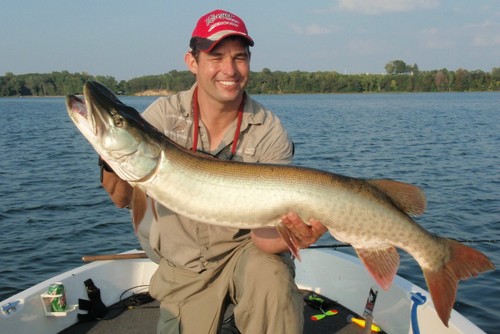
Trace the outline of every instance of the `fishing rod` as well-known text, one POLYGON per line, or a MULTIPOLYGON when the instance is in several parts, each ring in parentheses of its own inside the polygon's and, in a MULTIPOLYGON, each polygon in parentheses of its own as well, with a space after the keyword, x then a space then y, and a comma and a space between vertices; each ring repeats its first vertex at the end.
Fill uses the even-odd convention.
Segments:
MULTIPOLYGON (((500 242, 500 240, 498 239, 480 239, 476 240, 466 239, 451 239, 458 242, 463 243, 469 244, 484 243, 496 243, 500 242)), ((353 245, 346 243, 334 243, 336 244, 316 245, 312 245, 307 248, 311 249, 332 248, 334 249, 339 248, 345 248, 350 247, 353 245)))
MULTIPOLYGON (((135 253, 114 254, 92 255, 86 255, 82 257, 82 261, 87 262, 101 261, 108 260, 115 260, 136 259, 147 258, 147 255, 143 252, 139 252, 135 253)), ((336 244, 316 245, 311 245, 306 249, 315 249, 330 248, 334 249, 352 247, 352 245, 347 243, 334 243, 336 244)), ((500 240, 496 239, 480 239, 476 240, 462 239, 452 239, 462 243, 496 243, 500 242, 500 240)))

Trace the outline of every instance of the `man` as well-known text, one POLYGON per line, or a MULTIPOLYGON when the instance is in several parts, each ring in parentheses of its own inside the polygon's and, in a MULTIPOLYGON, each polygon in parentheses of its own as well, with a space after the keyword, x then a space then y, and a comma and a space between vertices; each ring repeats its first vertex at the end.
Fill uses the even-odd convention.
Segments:
MULTIPOLYGON (((150 231, 145 233, 154 254, 159 260, 159 268, 151 279, 150 294, 161 303, 158 333, 217 333, 221 327, 221 320, 228 302, 234 304, 234 317, 236 325, 242 333, 303 333, 302 297, 294 282, 294 267, 285 242, 275 229, 262 229, 246 230, 208 225, 189 220, 157 204, 158 221, 151 222, 150 231)), ((243 22, 238 16, 223 10, 216 10, 201 17, 194 29, 190 43, 190 50, 184 57, 189 70, 196 76, 196 83, 190 90, 157 100, 143 113, 143 117, 177 143, 194 151, 201 151, 221 159, 247 162, 290 163, 293 155, 293 145, 277 117, 247 95, 245 91, 249 79, 250 47, 254 45, 243 22)), ((306 224, 293 212, 284 213, 282 220, 292 233, 300 239, 300 248, 305 248, 315 242, 327 229, 315 219, 306 224)), ((103 184, 117 206, 124 207, 130 204, 131 188, 110 171, 106 169, 103 173, 103 184)), ((197 201, 195 192, 191 200, 197 201)))

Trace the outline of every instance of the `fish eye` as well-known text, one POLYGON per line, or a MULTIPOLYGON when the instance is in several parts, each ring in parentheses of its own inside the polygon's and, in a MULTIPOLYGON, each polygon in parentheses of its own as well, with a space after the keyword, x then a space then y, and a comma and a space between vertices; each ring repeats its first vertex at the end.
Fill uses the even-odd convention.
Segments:
POLYGON ((115 126, 120 127, 121 127, 125 124, 124 123, 123 117, 117 114, 115 114, 114 116, 113 114, 113 119, 115 126))
POLYGON ((125 124, 123 117, 114 109, 110 109, 109 112, 113 120, 113 122, 116 127, 120 127, 124 126, 124 122, 125 124))

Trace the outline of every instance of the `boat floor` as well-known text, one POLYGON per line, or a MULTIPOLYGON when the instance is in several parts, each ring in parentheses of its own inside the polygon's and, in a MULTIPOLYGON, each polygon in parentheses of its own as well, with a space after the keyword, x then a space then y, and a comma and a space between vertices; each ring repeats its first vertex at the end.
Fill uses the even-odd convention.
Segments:
MULTIPOLYGON (((156 301, 149 301, 141 305, 131 306, 130 299, 135 297, 133 296, 107 308, 109 310, 104 319, 92 321, 81 321, 66 329, 59 334, 84 334, 119 333, 136 334, 156 333, 156 327, 159 315, 159 303, 156 301)), ((304 317, 305 321, 304 334, 325 333, 356 334, 363 332, 363 328, 349 321, 350 316, 358 317, 360 316, 339 304, 323 296, 319 296, 325 300, 327 308, 325 311, 334 309, 339 312, 335 315, 326 316, 320 320, 312 320, 311 317, 315 315, 321 315, 322 311, 311 306, 310 303, 304 303, 304 317)), ((240 333, 233 327, 224 325, 221 334, 240 333)), ((305 301, 312 292, 308 291, 303 291, 305 301)))

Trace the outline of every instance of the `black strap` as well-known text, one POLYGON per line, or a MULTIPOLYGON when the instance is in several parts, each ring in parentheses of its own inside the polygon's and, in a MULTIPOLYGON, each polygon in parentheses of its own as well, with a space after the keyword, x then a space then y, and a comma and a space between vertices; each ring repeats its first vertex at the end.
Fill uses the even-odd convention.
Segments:
POLYGON ((91 321, 103 318, 107 313, 108 309, 101 299, 101 293, 99 287, 98 289, 90 278, 84 282, 89 300, 79 299, 79 309, 89 312, 86 314, 78 314, 78 319, 81 321, 91 321))
POLYGON ((101 184, 103 181, 103 172, 105 169, 105 171, 113 173, 114 172, 112 168, 99 156, 98 165, 100 168, 100 180, 101 184))

